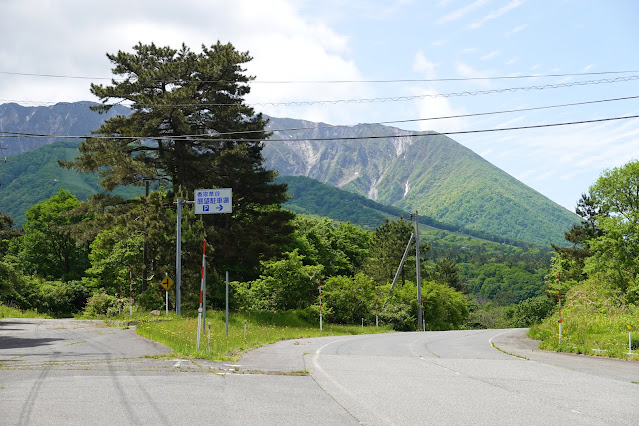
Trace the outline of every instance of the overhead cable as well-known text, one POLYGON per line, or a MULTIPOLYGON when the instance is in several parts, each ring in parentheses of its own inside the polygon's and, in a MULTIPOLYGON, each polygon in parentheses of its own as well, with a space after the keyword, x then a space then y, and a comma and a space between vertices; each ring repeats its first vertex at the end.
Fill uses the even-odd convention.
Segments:
MULTIPOLYGON (((264 80, 254 79, 247 83, 251 84, 342 84, 346 83, 350 84, 355 83, 400 83, 431 82, 462 81, 503 80, 514 79, 564 77, 579 76, 620 74, 635 73, 639 72, 639 70, 626 70, 624 71, 609 71, 593 72, 571 73, 538 74, 516 75, 500 76, 488 77, 484 76, 472 77, 452 77, 421 79, 394 79, 328 80, 264 80)), ((0 71, 0 74, 31 77, 92 80, 108 80, 123 81, 127 78, 89 76, 69 75, 59 74, 0 71)), ((222 80, 147 80, 150 82, 182 82, 187 83, 193 81, 211 83, 235 83, 234 81, 222 80)))
POLYGON ((243 138, 221 138, 213 136, 209 137, 187 137, 183 135, 172 136, 172 135, 149 137, 151 136, 101 136, 97 135, 89 136, 71 136, 38 134, 0 131, 0 138, 21 138, 25 137, 32 138, 77 139, 133 140, 142 140, 169 139, 175 141, 199 142, 206 141, 214 141, 273 142, 331 141, 336 140, 357 140, 380 139, 389 139, 409 137, 416 137, 440 135, 452 135, 496 132, 542 128, 604 122, 639 118, 639 115, 632 115, 597 119, 576 121, 513 127, 459 131, 443 132, 426 132, 385 135, 342 137, 304 138, 271 138, 267 139, 243 138))

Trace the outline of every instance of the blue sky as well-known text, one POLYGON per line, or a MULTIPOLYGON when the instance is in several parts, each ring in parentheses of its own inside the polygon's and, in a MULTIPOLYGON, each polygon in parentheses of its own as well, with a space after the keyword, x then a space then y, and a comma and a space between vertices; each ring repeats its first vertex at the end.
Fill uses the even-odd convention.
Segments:
MULTIPOLYGON (((199 45, 230 41, 240 49, 249 51, 254 59, 247 68, 257 79, 247 100, 266 114, 346 125, 368 122, 408 120, 550 106, 639 96, 639 57, 636 46, 639 39, 639 1, 521 0, 361 1, 357 0, 291 1, 228 1, 182 0, 88 2, 79 0, 0 0, 1 26, 0 71, 90 77, 109 77, 111 68, 104 53, 128 49, 138 41, 177 46, 183 42, 196 49, 199 45), (395 101, 322 103, 316 101, 403 98, 395 101), (494 77, 543 76, 551 74, 582 74, 573 76, 498 79, 494 77), (422 81, 438 79, 467 79, 479 77, 483 80, 422 81), (406 82, 370 82, 374 80, 423 80, 406 82), (325 83, 336 80, 348 80, 356 83, 325 83), (286 105, 292 101, 310 102, 302 105, 286 105), (620 74, 583 74, 632 71, 620 74), (549 85, 566 87, 530 88, 549 85), (455 95, 466 91, 475 95, 455 95)), ((450 136, 479 155, 571 211, 579 198, 604 170, 639 158, 639 118, 580 125, 450 136)), ((607 118, 639 114, 639 99, 473 117, 391 124, 399 128, 447 132, 547 124, 607 118)), ((88 89, 91 79, 20 76, 0 73, 0 103, 15 101, 24 105, 45 105, 61 101, 93 100, 88 89)))

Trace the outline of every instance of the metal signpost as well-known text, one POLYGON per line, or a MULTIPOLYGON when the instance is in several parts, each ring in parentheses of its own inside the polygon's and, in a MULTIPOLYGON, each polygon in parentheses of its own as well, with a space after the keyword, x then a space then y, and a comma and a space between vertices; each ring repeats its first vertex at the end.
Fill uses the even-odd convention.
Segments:
POLYGON ((416 252, 416 267, 417 289, 418 316, 418 328, 420 329, 425 328, 425 324, 423 322, 423 301, 421 295, 421 285, 420 262, 420 257, 419 234, 418 213, 416 210, 415 215, 415 230, 416 252))
POLYGON ((218 189, 199 189, 195 190, 195 195, 194 199, 195 211, 196 214, 209 214, 232 213, 232 188, 220 188, 218 189))
POLYGON ((182 206, 185 204, 195 204, 195 214, 209 214, 232 213, 232 188, 219 188, 217 189, 196 189, 194 192, 194 201, 186 201, 178 196, 177 203, 176 245, 176 313, 181 315, 181 216, 182 206))
POLYGON ((166 272, 164 278, 160 284, 165 290, 166 306, 166 314, 168 317, 168 292, 171 287, 173 284, 173 282, 166 272))

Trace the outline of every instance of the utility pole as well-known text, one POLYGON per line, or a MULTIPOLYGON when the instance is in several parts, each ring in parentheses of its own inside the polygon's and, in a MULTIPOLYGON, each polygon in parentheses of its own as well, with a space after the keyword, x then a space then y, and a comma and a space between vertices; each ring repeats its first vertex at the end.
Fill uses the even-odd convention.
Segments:
POLYGON ((418 329, 422 330, 423 324, 422 306, 421 287, 420 262, 420 255, 419 234, 418 213, 416 210, 415 215, 415 229, 416 251, 416 267, 417 289, 417 293, 418 313, 417 317, 418 321, 418 329))
MULTIPOLYGON (((143 256, 142 279, 142 292, 146 291, 147 287, 147 280, 148 270, 147 259, 148 251, 147 234, 145 229, 144 235, 143 250, 143 256)), ((149 188, 149 184, 150 184, 149 180, 145 179, 145 194, 146 198, 145 201, 145 205, 148 205, 149 188)))
POLYGON ((179 315, 181 314, 181 234, 182 198, 178 197, 177 202, 177 220, 176 243, 176 314, 179 315))

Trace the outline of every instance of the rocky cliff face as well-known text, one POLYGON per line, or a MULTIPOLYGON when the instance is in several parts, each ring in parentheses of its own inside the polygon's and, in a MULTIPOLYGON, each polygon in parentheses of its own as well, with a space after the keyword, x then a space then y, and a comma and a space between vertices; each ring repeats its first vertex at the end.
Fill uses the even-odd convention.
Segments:
POLYGON ((0 105, 0 131, 7 132, 62 136, 62 138, 46 137, 0 137, 0 147, 4 147, 2 155, 13 155, 31 151, 41 146, 52 143, 58 140, 63 140, 65 136, 87 136, 107 119, 119 114, 124 115, 128 113, 128 108, 116 106, 104 115, 90 110, 90 106, 96 104, 88 102, 79 102, 77 103, 61 103, 51 106, 26 107, 13 103, 0 105))
POLYGON ((377 125, 339 126, 332 126, 322 123, 315 123, 301 120, 270 118, 269 128, 274 131, 273 139, 281 139, 281 141, 269 141, 265 143, 264 153, 267 168, 277 169, 281 175, 307 176, 336 187, 350 190, 364 195, 376 201, 379 195, 378 186, 388 172, 405 153, 414 142, 413 138, 402 136, 411 133, 404 130, 377 125), (375 138, 387 134, 399 136, 395 138, 375 138), (366 139, 343 140, 339 138, 358 138, 366 136, 366 139), (283 131, 276 129, 297 129, 283 131), (317 141, 318 138, 327 140, 317 141))

